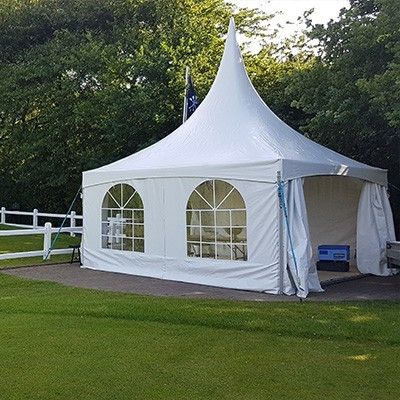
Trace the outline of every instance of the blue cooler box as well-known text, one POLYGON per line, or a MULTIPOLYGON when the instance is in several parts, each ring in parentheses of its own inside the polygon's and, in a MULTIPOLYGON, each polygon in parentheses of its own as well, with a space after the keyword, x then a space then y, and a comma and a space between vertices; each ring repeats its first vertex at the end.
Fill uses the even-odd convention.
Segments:
POLYGON ((317 263, 317 269, 319 270, 332 271, 345 272, 349 271, 350 251, 350 245, 319 245, 318 248, 319 260, 317 263))
POLYGON ((318 246, 319 260, 322 261, 350 261, 350 245, 322 245, 318 246))

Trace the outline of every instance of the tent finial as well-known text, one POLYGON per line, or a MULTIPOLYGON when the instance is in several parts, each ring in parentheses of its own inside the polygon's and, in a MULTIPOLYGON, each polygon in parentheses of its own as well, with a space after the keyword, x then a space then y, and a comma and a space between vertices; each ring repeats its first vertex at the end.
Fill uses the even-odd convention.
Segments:
POLYGON ((235 21, 233 16, 231 16, 230 19, 228 31, 228 38, 232 36, 235 38, 236 38, 236 28, 235 21))

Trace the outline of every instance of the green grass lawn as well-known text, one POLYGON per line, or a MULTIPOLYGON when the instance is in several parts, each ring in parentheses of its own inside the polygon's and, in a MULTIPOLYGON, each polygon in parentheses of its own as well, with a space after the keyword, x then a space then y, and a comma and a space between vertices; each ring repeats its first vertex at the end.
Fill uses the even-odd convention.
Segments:
POLYGON ((53 283, 24 280, 0 274, 0 399, 97 399, 230 399, 319 399, 400 399, 400 388, 397 377, 400 355, 399 302, 317 303, 259 303, 156 298, 69 288, 53 283))
MULTIPOLYGON (((25 236, 0 236, 0 254, 26 251, 43 250, 43 235, 29 235, 25 236)), ((58 262, 64 262, 70 260, 70 255, 57 255, 51 256, 50 260, 43 262, 42 257, 35 257, 6 260, 0 260, 0 269, 5 267, 16 266, 22 266, 47 263, 46 264, 58 262)), ((74 244, 78 244, 80 241, 80 236, 70 237, 69 234, 60 234, 54 248, 68 248, 69 245, 74 244)), ((9 230, 22 229, 0 224, 0 230, 9 230)), ((56 234, 52 234, 53 238, 56 234)))

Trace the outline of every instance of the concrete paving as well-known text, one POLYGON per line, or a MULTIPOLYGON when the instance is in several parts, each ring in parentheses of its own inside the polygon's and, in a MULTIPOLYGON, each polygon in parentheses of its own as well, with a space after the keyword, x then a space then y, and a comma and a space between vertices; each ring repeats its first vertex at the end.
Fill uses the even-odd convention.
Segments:
MULTIPOLYGON (((97 271, 80 268, 78 264, 58 264, 56 265, 46 265, 0 270, 4 274, 26 278, 47 281, 57 282, 68 286, 118 292, 133 293, 143 295, 162 296, 186 298, 203 298, 270 302, 283 301, 299 301, 295 296, 282 296, 239 290, 219 288, 201 285, 163 280, 116 273, 97 271)), ((382 277, 364 276, 338 283, 329 282, 324 293, 311 293, 306 301, 336 301, 359 300, 400 300, 400 275, 389 277, 382 277)))

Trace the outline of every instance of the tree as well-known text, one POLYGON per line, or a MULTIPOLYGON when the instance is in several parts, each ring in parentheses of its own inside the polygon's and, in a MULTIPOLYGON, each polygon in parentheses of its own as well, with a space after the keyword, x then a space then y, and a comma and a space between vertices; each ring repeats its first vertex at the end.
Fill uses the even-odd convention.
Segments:
MULTIPOLYGON (((184 85, 184 64, 191 65, 199 93, 204 96, 212 82, 223 48, 223 37, 233 8, 221 0, 205 0, 200 2, 193 0, 118 0, 39 0, 33 1, 13 0, 5 7, 0 7, 0 99, 0 185, 7 190, 0 191, 0 203, 8 207, 17 204, 22 208, 38 207, 50 211, 61 211, 67 208, 81 182, 81 172, 103 165, 133 153, 162 138, 176 128, 181 120, 181 110, 184 85)), ((267 16, 250 10, 236 10, 238 27, 251 36, 262 31, 261 22, 267 16)))
MULTIPOLYGON (((325 27, 320 25, 310 26, 310 39, 317 40, 320 51, 318 58, 311 68, 297 71, 287 88, 287 95, 293 99, 292 105, 303 111, 308 117, 302 126, 302 130, 313 139, 320 143, 357 160, 389 170, 389 181, 394 185, 400 187, 399 106, 400 82, 398 78, 400 52, 398 23, 400 16, 400 8, 397 0, 351 0, 349 9, 343 9, 338 21, 332 21, 325 27)), ((392 205, 399 223, 399 193, 392 189, 392 205)))

